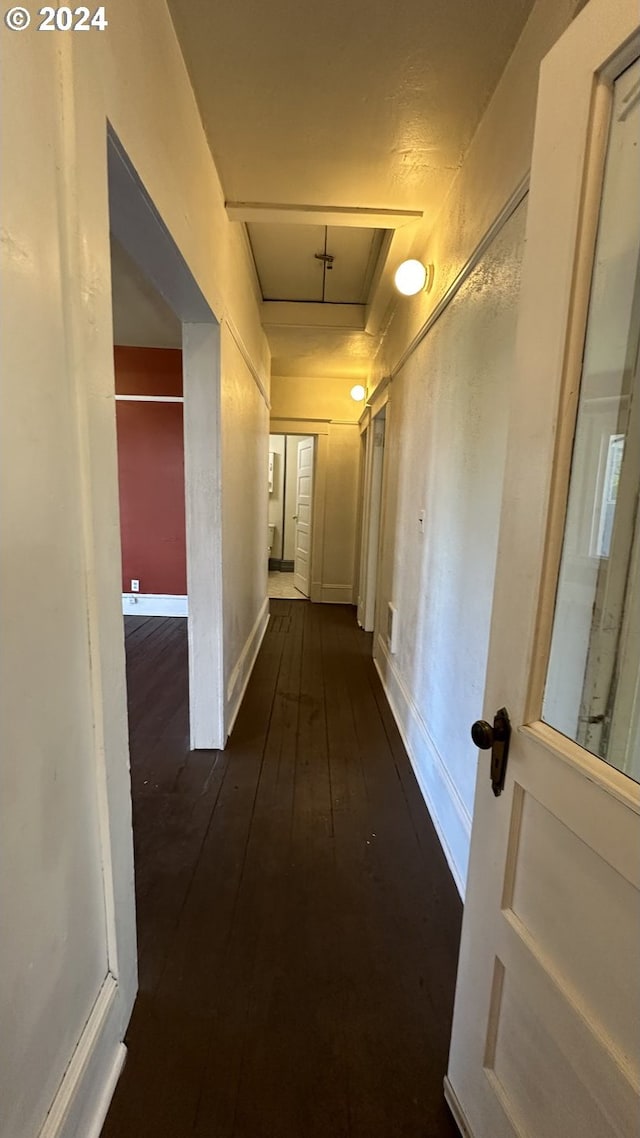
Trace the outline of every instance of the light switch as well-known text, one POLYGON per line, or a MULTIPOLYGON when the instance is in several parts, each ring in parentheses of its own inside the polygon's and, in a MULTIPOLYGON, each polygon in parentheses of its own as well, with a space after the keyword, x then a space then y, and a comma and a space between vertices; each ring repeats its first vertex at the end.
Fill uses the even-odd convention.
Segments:
POLYGON ((419 531, 422 535, 425 531, 425 510, 420 510, 418 517, 418 525, 419 531))

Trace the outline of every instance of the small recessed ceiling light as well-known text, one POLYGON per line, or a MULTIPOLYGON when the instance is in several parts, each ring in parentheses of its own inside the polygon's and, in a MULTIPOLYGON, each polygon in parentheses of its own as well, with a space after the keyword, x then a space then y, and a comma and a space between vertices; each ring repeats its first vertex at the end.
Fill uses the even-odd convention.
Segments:
POLYGON ((396 288, 404 295, 410 296, 430 288, 433 278, 433 265, 426 266, 420 261, 416 259, 410 259, 403 262, 396 271, 394 278, 396 288))
POLYGON ((360 384, 356 384, 350 391, 351 398, 358 402, 364 400, 366 393, 365 387, 360 384))

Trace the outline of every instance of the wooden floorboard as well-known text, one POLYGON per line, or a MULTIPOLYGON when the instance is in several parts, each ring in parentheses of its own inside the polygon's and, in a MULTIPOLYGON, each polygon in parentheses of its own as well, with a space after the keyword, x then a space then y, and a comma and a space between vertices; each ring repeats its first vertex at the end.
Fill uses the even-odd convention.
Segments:
POLYGON ((189 752, 186 619, 126 617, 126 634, 141 987, 127 1037, 129 1053, 101 1138, 453 1138, 457 1133, 442 1096, 450 1027, 462 907, 371 660, 371 638, 358 629, 351 608, 273 599, 270 624, 230 741, 224 752, 189 752))

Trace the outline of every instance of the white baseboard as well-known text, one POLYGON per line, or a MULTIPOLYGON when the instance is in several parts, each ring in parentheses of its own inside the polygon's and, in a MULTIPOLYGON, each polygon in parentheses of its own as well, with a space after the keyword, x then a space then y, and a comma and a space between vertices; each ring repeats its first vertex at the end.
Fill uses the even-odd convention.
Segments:
POLYGON ((463 1138, 474 1138, 473 1134, 447 1075, 444 1080, 444 1096, 458 1128, 463 1138))
POLYGON ((471 831, 471 818, 452 781, 444 761, 423 720, 411 694, 408 690, 382 637, 378 634, 374 662, 397 725, 461 898, 464 900, 471 831))
POLYGON ((320 599, 323 603, 346 604, 353 604, 353 587, 350 585, 326 584, 322 584, 320 588, 320 599))
POLYGON ((121 1039, 123 1029, 122 1012, 118 999, 118 984, 113 975, 107 974, 44 1123, 37 1138, 99 1138, 112 1096, 126 1057, 126 1048, 121 1039))
POLYGON ((270 619, 269 608, 269 598, 267 597, 262 605, 250 634, 231 673, 227 687, 226 730, 226 738, 231 734, 259 651, 270 619))
POLYGON ((175 595, 128 593, 122 593, 122 610, 124 615, 173 616, 188 617, 188 597, 184 595, 175 595))

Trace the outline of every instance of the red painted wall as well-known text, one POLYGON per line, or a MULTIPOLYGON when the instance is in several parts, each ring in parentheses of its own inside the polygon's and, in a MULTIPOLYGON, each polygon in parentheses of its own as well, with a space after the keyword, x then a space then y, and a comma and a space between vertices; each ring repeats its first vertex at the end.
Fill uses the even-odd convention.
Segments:
POLYGON ((115 380, 115 390, 117 394, 169 396, 183 396, 182 374, 182 353, 180 349, 165 349, 116 346, 114 350, 115 380))
MULTIPOLYGON (((187 593, 186 574, 184 480, 183 409, 182 403, 167 403, 116 401, 122 555, 122 592, 130 592, 131 578, 140 580, 140 593, 182 595, 187 593)), ((115 347, 116 393, 143 395, 182 395, 181 351, 177 350, 115 347)))

